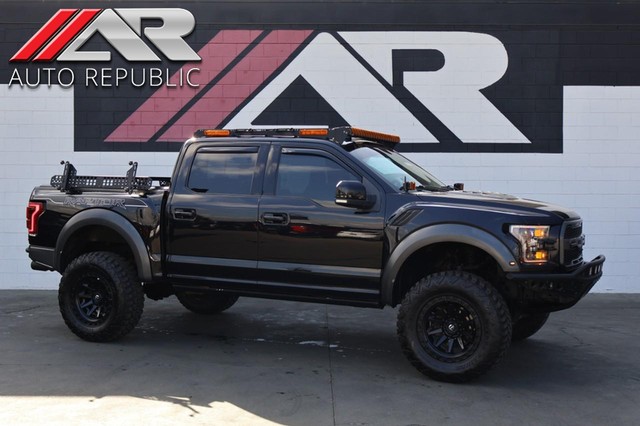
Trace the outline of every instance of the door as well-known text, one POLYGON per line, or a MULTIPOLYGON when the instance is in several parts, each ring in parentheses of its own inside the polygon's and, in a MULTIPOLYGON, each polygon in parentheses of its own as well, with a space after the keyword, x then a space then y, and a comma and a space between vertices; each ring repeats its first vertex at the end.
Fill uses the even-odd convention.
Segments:
MULTIPOLYGON (((258 205, 262 184, 263 167, 264 161, 260 159, 261 151, 259 145, 217 146, 193 147, 196 152, 191 153, 191 166, 180 176, 173 189, 173 194, 168 204, 167 274, 174 283, 186 283, 196 285, 209 284, 217 288, 246 289, 255 284, 257 260, 257 227, 258 205)), ((266 154, 268 147, 261 149, 266 154)))
POLYGON ((368 192, 378 196, 376 206, 370 210, 364 211, 337 205, 335 201, 336 184, 341 180, 364 180, 349 164, 326 150, 274 145, 264 193, 259 205, 259 284, 270 288, 271 292, 300 297, 322 297, 332 300, 355 301, 378 301, 383 247, 383 219, 381 194, 372 183, 368 182, 368 192))

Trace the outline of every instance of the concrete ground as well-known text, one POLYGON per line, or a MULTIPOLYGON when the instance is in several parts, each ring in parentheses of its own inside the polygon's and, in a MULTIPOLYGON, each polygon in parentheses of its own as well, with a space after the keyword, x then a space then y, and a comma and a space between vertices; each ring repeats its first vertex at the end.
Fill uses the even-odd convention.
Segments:
POLYGON ((455 385, 439 383, 422 376, 404 359, 395 337, 395 310, 374 310, 243 298, 226 313, 213 317, 198 316, 183 309, 174 298, 159 302, 148 301, 139 327, 121 342, 106 344, 85 343, 68 331, 58 312, 55 291, 0 291, 0 424, 157 424, 414 425, 450 424, 455 425, 640 425, 640 295, 591 295, 570 310, 554 314, 543 330, 529 340, 512 346, 504 361, 491 372, 471 384, 455 385))

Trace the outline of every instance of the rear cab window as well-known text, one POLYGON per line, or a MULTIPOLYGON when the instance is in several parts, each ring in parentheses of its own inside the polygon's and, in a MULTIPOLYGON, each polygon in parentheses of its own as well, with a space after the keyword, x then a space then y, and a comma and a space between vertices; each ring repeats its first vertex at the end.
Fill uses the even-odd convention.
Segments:
POLYGON ((236 150, 230 151, 211 149, 202 149, 196 153, 186 186, 194 192, 203 193, 228 194, 246 195, 251 194, 256 174, 256 169, 258 158, 258 148, 240 151, 236 150))

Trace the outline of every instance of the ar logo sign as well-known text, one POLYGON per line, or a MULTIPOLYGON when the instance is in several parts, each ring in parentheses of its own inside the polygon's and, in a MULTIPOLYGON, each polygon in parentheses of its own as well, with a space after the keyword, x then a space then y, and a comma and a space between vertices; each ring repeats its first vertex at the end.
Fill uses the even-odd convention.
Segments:
POLYGON ((409 110, 392 92, 391 88, 400 82, 423 106, 464 143, 519 144, 531 144, 527 137, 496 108, 480 91, 499 81, 504 76, 508 66, 508 54, 503 44, 496 38, 488 34, 469 32, 340 32, 334 35, 327 33, 319 33, 292 62, 225 124, 226 128, 249 128, 260 114, 293 82, 301 76, 350 124, 373 128, 382 131, 399 134, 404 142, 425 143, 439 143, 437 139, 417 118, 418 112, 409 110), (443 58, 437 70, 394 70, 394 55, 404 51, 422 51, 437 51, 443 58))
POLYGON ((78 50, 96 33, 100 33, 126 60, 134 62, 143 61, 162 61, 142 39, 143 35, 161 52, 171 61, 197 61, 201 59, 183 39, 192 32, 195 26, 195 19, 188 10, 176 8, 119 8, 115 9, 61 9, 11 58, 9 62, 50 62, 54 60, 70 62, 87 61, 111 61, 111 51, 82 51, 78 50), (142 19, 160 19, 164 25, 158 27, 142 27, 142 19))

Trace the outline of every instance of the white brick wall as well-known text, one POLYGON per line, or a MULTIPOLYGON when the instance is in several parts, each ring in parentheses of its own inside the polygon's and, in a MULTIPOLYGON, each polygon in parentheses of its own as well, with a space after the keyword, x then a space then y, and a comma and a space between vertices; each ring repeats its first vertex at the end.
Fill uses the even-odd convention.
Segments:
POLYGON ((61 173, 60 160, 71 160, 83 174, 124 174, 129 160, 139 161, 138 173, 142 175, 170 175, 177 153, 147 153, 73 152, 73 90, 42 86, 36 89, 22 89, 0 84, 0 281, 0 289, 56 289, 59 279, 59 274, 32 271, 25 249, 28 244, 25 223, 25 208, 30 193, 34 186, 46 184, 52 175, 61 173))
MULTIPOLYGON (((585 257, 592 257, 600 253, 607 255, 605 275, 594 291, 607 292, 640 292, 640 286, 636 283, 640 274, 640 100, 640 87, 564 87, 564 154, 433 153, 411 154, 413 159, 447 182, 465 182, 466 188, 502 192, 557 203, 574 209, 584 218, 587 237, 585 257)), ((140 174, 165 175, 171 173, 176 153, 73 153, 73 91, 57 88, 21 89, 0 85, 0 250, 0 289, 54 289, 60 277, 55 273, 32 272, 24 249, 27 243, 24 212, 29 193, 34 186, 48 182, 50 176, 60 172, 59 160, 72 160, 84 173, 107 174, 123 174, 129 160, 138 160, 140 174)))

